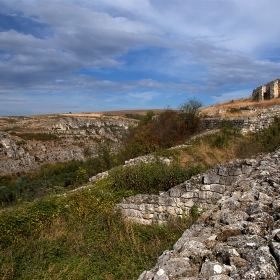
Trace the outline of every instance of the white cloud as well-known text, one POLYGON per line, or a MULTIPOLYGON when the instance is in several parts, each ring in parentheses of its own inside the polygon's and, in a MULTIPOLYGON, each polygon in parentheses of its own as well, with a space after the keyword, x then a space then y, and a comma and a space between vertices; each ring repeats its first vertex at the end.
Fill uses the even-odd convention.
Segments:
MULTIPOLYGON (((124 106, 126 97, 130 105, 134 102, 152 106, 155 101, 180 94, 206 94, 210 96, 232 92, 242 94, 247 89, 280 77, 280 54, 278 44, 280 18, 278 14, 280 4, 279 0, 249 0, 245 1, 231 0, 128 0, 98 0, 94 1, 84 0, 49 0, 45 1, 25 0, 0 0, 1 12, 11 24, 0 23, 0 93, 16 97, 20 93, 38 94, 46 105, 46 99, 52 91, 61 96, 70 91, 76 103, 84 92, 88 92, 91 96, 99 94, 99 103, 103 98, 108 102, 116 97, 115 105, 124 106), (89 75, 79 75, 80 71, 89 75)), ((85 101, 81 99, 80 104, 86 106, 85 101)))

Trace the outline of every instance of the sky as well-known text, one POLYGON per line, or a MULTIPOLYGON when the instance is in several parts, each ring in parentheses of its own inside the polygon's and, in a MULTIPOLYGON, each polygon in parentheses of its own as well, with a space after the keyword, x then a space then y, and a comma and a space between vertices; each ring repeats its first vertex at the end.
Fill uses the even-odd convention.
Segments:
POLYGON ((234 99, 249 97, 254 88, 280 77, 280 0, 99 0, 0 0, 0 116, 19 116, 36 114, 78 112, 93 112, 113 110, 157 109, 168 108, 176 109, 182 104, 194 98, 202 102, 203 106, 208 106, 234 99))

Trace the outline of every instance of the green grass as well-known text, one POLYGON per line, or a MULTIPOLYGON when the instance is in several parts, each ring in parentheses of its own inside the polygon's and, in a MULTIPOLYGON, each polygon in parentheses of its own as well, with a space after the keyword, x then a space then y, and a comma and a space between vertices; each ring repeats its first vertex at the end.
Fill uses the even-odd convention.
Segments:
POLYGON ((114 169, 109 173, 113 181, 112 187, 116 190, 124 189, 129 190, 133 190, 142 193, 153 194, 157 194, 161 191, 166 191, 175 186, 191 178, 191 176, 195 175, 205 170, 199 165, 195 166, 191 165, 187 168, 175 163, 168 165, 164 163, 160 162, 156 162, 147 164, 142 163, 137 165, 129 166, 125 168, 120 167, 114 169))
POLYGON ((137 279, 142 271, 153 266, 161 253, 166 249, 170 249, 183 232, 191 223, 193 219, 170 222, 167 226, 148 226, 132 224, 124 221, 119 214, 113 211, 114 205, 123 195, 132 195, 131 191, 110 192, 110 180, 103 180, 89 190, 72 194, 66 197, 47 197, 34 202, 11 209, 2 210, 0 214, 0 244, 1 248, 0 263, 0 279, 102 279, 106 280, 119 279, 137 279))

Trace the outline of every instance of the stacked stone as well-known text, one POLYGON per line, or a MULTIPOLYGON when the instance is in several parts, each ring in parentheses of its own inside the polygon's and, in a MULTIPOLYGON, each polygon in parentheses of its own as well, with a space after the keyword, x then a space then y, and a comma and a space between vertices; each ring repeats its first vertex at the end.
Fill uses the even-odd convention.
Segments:
POLYGON ((121 210, 126 219, 130 220, 137 223, 146 224, 163 224, 173 218, 182 217, 187 214, 192 206, 195 205, 202 211, 209 209, 215 205, 219 199, 223 196, 226 190, 231 188, 229 187, 238 180, 245 180, 245 179, 253 169, 254 164, 254 160, 236 160, 235 162, 222 165, 219 165, 203 174, 192 177, 191 180, 185 182, 171 189, 167 192, 163 192, 158 195, 138 195, 134 197, 125 198, 117 205, 117 209, 121 210))
POLYGON ((200 131, 216 129, 221 126, 222 120, 226 120, 232 125, 239 129, 240 129, 241 133, 245 134, 249 132, 255 133, 263 129, 268 127, 274 120, 275 116, 280 116, 280 105, 274 105, 276 106, 271 106, 267 108, 255 108, 256 115, 246 117, 228 118, 205 118, 201 120, 200 127, 200 131))
POLYGON ((231 181, 231 185, 227 186, 220 200, 201 216, 199 220, 189 229, 184 232, 182 236, 174 245, 172 250, 164 252, 159 258, 155 267, 149 271, 144 271, 137 280, 199 280, 226 280, 233 279, 237 280, 248 279, 280 279, 279 267, 280 263, 280 179, 279 175, 280 163, 280 148, 275 153, 261 155, 256 158, 238 162, 224 166, 217 166, 217 174, 210 173, 202 176, 203 186, 216 184, 219 178, 219 187, 222 179, 231 181))

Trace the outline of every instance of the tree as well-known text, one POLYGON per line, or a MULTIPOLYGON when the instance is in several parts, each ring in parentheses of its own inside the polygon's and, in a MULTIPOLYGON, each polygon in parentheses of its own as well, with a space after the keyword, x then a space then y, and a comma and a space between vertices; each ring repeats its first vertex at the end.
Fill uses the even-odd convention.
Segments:
POLYGON ((191 98, 193 99, 188 99, 188 101, 184 103, 179 106, 179 110, 181 110, 181 116, 183 119, 186 125, 187 129, 190 133, 194 133, 197 128, 199 121, 200 108, 202 107, 202 102, 195 98, 191 98))

